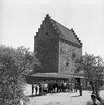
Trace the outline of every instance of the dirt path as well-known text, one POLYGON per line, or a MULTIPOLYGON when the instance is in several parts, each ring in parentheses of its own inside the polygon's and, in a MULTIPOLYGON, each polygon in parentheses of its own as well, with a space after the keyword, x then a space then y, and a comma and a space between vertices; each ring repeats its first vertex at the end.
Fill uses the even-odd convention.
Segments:
MULTIPOLYGON (((33 97, 29 97, 30 99, 30 103, 29 101, 28 105, 85 105, 88 100, 90 100, 90 98, 91 92, 87 91, 83 91, 83 95, 81 96, 79 96, 79 92, 76 92, 72 93, 68 92, 64 93, 66 92, 56 93, 50 94, 50 93, 46 95, 42 96, 33 97)), ((26 86, 25 90, 25 94, 27 95, 31 95, 31 86, 26 86)), ((101 95, 104 99, 104 91, 101 91, 101 95)))

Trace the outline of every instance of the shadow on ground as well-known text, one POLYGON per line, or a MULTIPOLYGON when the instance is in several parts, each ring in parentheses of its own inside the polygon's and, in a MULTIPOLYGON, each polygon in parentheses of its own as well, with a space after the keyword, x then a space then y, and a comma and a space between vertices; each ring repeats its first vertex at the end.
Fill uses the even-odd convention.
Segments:
POLYGON ((28 97, 36 97, 41 96, 45 96, 47 94, 38 94, 36 95, 28 95, 28 97))
POLYGON ((76 96, 71 96, 72 98, 76 97, 80 97, 80 95, 74 95, 76 96))

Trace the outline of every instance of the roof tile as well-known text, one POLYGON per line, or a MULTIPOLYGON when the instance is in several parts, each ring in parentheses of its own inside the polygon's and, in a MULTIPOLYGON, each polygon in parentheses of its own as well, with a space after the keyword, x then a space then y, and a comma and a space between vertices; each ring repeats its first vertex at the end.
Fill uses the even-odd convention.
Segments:
POLYGON ((77 38, 77 34, 76 36, 74 32, 71 28, 71 30, 67 28, 59 23, 52 19, 51 18, 51 22, 52 22, 54 27, 57 28, 58 32, 59 30, 60 36, 60 37, 71 42, 81 46, 82 44, 78 37, 77 38))

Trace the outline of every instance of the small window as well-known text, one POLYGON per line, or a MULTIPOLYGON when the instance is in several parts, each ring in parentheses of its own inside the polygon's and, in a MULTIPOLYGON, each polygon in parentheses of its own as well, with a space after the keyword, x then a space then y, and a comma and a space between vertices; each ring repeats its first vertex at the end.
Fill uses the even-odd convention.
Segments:
POLYGON ((69 62, 66 62, 66 66, 70 65, 69 64, 69 62))
POLYGON ((46 32, 46 35, 48 35, 48 32, 46 32))
POLYGON ((52 56, 50 56, 50 59, 52 59, 52 56))

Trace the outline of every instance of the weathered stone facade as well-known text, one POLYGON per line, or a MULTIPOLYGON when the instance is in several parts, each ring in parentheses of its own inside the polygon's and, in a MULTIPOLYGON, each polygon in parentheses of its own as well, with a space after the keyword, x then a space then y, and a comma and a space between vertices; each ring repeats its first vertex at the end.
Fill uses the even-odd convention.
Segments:
POLYGON ((37 53, 37 56, 39 60, 41 63, 42 69, 38 71, 41 72, 46 72, 44 73, 49 72, 49 73, 52 72, 58 72, 58 43, 59 35, 58 37, 57 32, 54 28, 49 17, 46 17, 38 31, 36 36, 35 37, 35 47, 34 51, 35 49, 37 53))
POLYGON ((44 20, 37 33, 36 34, 34 41, 34 49, 37 53, 37 56, 41 64, 41 69, 39 70, 35 70, 36 72, 49 73, 67 73, 69 74, 74 73, 75 66, 74 65, 74 61, 76 57, 81 56, 82 52, 82 44, 73 31, 74 30, 70 30, 60 24, 49 17, 49 15, 47 15, 44 20), (71 37, 68 36, 72 35, 71 36, 71 37), (66 39, 64 38, 66 37, 66 39), (65 34, 65 37, 64 36, 65 34))
POLYGON ((73 74, 75 69, 74 60, 75 62, 76 57, 83 55, 82 54, 82 47, 78 46, 75 46, 71 43, 70 43, 67 41, 60 39, 59 44, 59 72, 62 73, 73 74))

